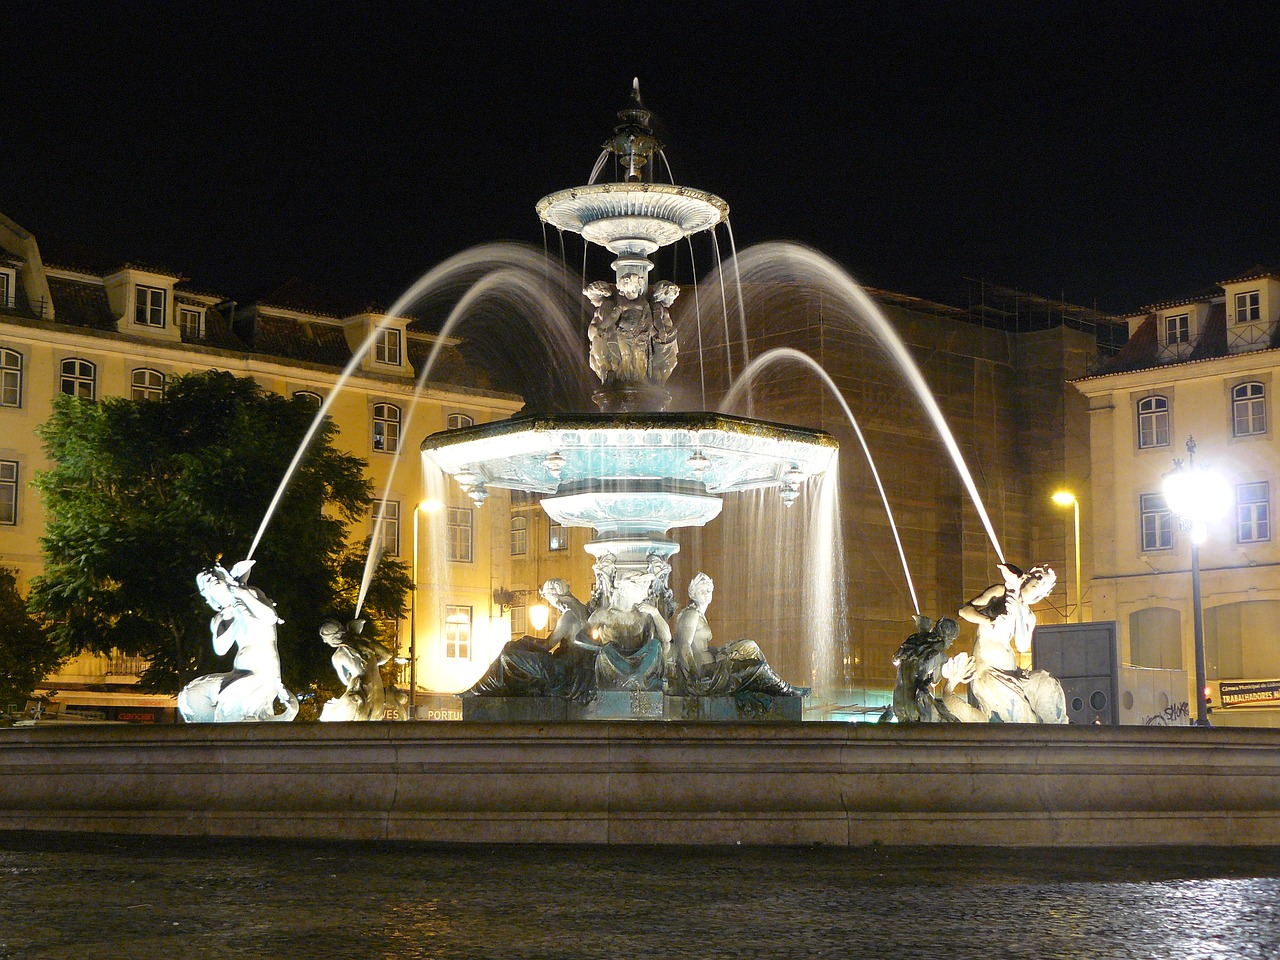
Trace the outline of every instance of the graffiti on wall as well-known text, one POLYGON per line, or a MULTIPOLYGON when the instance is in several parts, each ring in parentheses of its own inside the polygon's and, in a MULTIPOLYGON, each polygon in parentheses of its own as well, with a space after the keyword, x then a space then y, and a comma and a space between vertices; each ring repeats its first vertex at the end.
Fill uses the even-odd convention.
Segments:
POLYGON ((1140 725, 1149 726, 1161 726, 1184 725, 1190 721, 1189 702, 1184 702, 1171 704, 1160 712, 1142 720, 1140 725))

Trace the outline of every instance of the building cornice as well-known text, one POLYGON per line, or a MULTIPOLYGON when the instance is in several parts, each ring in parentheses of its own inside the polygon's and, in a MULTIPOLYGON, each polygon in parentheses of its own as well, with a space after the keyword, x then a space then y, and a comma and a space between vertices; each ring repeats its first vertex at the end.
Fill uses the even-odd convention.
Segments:
MULTIPOLYGON (((18 317, 4 317, 0 322, 0 338, 11 328, 26 329, 41 336, 31 338, 43 344, 64 343, 71 345, 93 340, 95 349, 149 361, 194 366, 206 361, 211 366, 241 374, 257 374, 293 381, 306 380, 331 386, 341 377, 341 371, 326 365, 302 360, 284 364, 265 355, 243 353, 200 344, 166 345, 145 337, 66 325, 54 322, 18 317)), ((513 412, 523 408, 524 401, 518 395, 480 388, 429 381, 423 385, 420 395, 423 399, 483 398, 500 407, 510 406, 513 412)), ((414 380, 401 377, 356 371, 352 373, 349 381, 365 392, 414 394, 414 380)))

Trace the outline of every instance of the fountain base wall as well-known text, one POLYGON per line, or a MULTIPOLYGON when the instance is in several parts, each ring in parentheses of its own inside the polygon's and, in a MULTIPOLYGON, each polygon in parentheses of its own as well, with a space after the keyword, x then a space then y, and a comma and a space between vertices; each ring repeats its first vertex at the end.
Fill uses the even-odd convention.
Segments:
POLYGON ((791 696, 772 696, 761 694, 713 697, 686 697, 667 695, 658 691, 598 691, 591 704, 581 704, 554 697, 461 695, 463 720, 473 722, 551 722, 593 720, 679 720, 694 721, 799 723, 803 718, 804 693, 791 696))
POLYGON ((606 721, 594 724, 358 723, 15 729, 0 731, 0 830, 444 842, 638 844, 904 844, 1128 846, 1169 844, 1280 845, 1280 730, 981 725, 884 727, 831 723, 737 725, 606 721))

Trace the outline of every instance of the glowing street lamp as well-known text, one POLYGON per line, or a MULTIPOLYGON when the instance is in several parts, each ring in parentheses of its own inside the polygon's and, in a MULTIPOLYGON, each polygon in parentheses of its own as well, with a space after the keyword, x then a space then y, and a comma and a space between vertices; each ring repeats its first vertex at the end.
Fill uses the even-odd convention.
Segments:
POLYGON ((1074 564, 1077 614, 1077 622, 1083 622, 1083 606, 1082 599, 1083 587, 1081 575, 1080 530, 1080 521, 1079 500, 1074 494, 1065 490, 1059 490, 1052 495, 1052 501, 1059 506, 1073 506, 1074 532, 1074 564))
POLYGON ((536 632, 541 633, 546 627, 549 621, 550 611, 549 606, 544 602, 540 601, 529 606, 527 612, 529 624, 536 632))
POLYGON ((1171 512, 1177 517, 1180 529, 1189 536, 1190 544, 1196 684, 1196 726, 1208 726, 1205 655, 1199 553, 1200 544, 1205 540, 1208 521, 1220 515, 1227 502, 1228 494, 1222 479, 1196 465, 1194 459, 1196 444, 1193 437, 1189 437, 1186 446, 1188 457, 1185 466, 1180 459, 1175 459, 1173 470, 1164 476, 1163 486, 1166 502, 1171 512))

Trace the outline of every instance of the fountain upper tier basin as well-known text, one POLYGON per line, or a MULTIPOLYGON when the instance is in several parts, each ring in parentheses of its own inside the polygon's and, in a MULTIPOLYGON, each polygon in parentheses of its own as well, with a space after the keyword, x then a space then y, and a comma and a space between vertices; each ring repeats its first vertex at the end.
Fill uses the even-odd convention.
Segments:
POLYGON ((826 472, 839 447, 828 433, 721 414, 696 413, 532 415, 433 434, 422 443, 422 450, 436 465, 468 487, 514 489, 555 497, 559 522, 605 530, 657 530, 704 524, 719 512, 721 494, 771 485, 793 490, 807 478, 826 472))
POLYGON ((536 211, 542 220, 560 229, 578 233, 616 254, 646 256, 685 237, 713 228, 728 217, 728 204, 720 198, 700 190, 663 183, 623 182, 581 186, 550 195, 537 202, 536 211))

